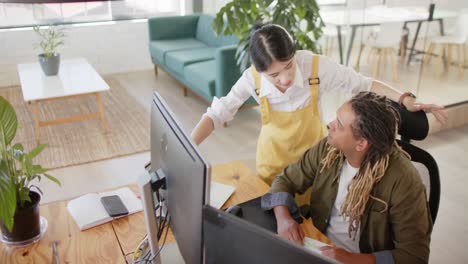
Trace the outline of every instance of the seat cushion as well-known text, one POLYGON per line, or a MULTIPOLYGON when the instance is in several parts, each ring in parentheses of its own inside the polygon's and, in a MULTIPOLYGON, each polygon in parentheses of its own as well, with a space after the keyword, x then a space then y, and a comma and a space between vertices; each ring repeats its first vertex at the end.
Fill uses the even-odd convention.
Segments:
POLYGON ((165 58, 166 66, 170 69, 180 74, 184 74, 184 67, 191 64, 195 63, 214 59, 214 56, 216 48, 195 48, 197 49, 192 49, 177 51, 170 51, 166 53, 165 58))
POLYGON ((163 40, 151 41, 149 45, 150 53, 154 60, 155 58, 159 64, 166 64, 165 58, 165 54, 170 51, 175 51, 180 50, 200 48, 206 47, 207 45, 200 41, 194 38, 180 38, 182 39, 163 40))
POLYGON ((215 60, 211 60, 207 61, 194 63, 184 67, 184 75, 186 82, 188 82, 193 90, 206 98, 211 102, 213 95, 214 97, 215 91, 216 65, 215 60))

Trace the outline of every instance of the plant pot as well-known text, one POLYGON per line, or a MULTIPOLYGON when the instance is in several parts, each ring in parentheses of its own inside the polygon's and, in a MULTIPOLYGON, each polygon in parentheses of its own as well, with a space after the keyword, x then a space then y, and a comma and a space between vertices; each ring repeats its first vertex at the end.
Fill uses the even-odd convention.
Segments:
POLYGON ((39 207, 40 195, 36 192, 30 191, 31 202, 27 202, 22 208, 17 208, 14 217, 14 223, 13 228, 11 232, 7 229, 5 225, 0 221, 0 227, 2 234, 2 240, 9 242, 19 242, 28 240, 40 235, 40 220, 39 207))
POLYGON ((45 56, 45 54, 40 54, 38 55, 39 63, 45 75, 50 76, 57 75, 59 70, 60 62, 60 54, 56 53, 50 57, 45 56))

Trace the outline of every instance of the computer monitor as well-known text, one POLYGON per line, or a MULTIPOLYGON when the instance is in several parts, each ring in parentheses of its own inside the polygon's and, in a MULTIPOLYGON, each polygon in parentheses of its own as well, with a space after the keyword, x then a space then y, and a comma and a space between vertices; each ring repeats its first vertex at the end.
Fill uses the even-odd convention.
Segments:
POLYGON ((317 263, 321 264, 338 263, 332 260, 314 252, 289 242, 281 238, 277 235, 259 226, 246 221, 240 218, 206 205, 203 209, 203 226, 205 249, 205 264, 213 264, 217 263, 230 264, 266 263, 271 264, 275 264, 292 263, 297 264, 306 263, 308 264, 317 263))
POLYGON ((174 115, 158 93, 154 92, 151 109, 151 166, 149 175, 142 175, 139 180, 142 193, 142 199, 148 236, 153 258, 159 251, 157 237, 158 222, 155 213, 156 199, 153 193, 160 179, 165 178, 165 202, 170 219, 170 227, 173 233, 185 263, 203 263, 203 253, 202 212, 203 205, 208 204, 209 198, 210 166, 203 158, 192 143, 188 136, 181 128, 174 115))

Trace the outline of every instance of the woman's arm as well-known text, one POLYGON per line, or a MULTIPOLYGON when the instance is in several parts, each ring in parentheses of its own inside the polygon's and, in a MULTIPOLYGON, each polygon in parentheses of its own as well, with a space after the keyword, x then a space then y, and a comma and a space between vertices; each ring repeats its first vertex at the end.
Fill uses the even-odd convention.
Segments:
POLYGON ((214 123, 212 119, 208 116, 204 115, 194 129, 191 135, 192 140, 194 141, 196 145, 198 145, 202 142, 211 134, 214 129, 214 123))
MULTIPOLYGON (((374 80, 359 73, 350 67, 339 64, 335 61, 325 56, 320 56, 319 73, 321 80, 320 89, 321 93, 326 93, 338 88, 343 91, 350 91, 353 95, 358 93, 361 91, 367 91, 370 85, 370 91, 383 95, 397 103, 403 93, 387 84, 380 81, 374 80)), ((444 125, 448 117, 441 106, 433 104, 425 104, 418 102, 413 98, 407 95, 403 100, 403 105, 410 111, 417 111, 422 110, 428 112, 432 112, 437 120, 444 125)))
POLYGON ((192 140, 198 145, 202 143, 214 130, 222 126, 226 122, 232 120, 240 107, 252 95, 258 102, 258 98, 255 97, 254 88, 254 81, 249 67, 234 85, 226 96, 219 99, 214 97, 211 105, 196 126, 191 135, 192 140))
MULTIPOLYGON (((417 111, 422 110, 426 112, 431 112, 434 116, 441 124, 445 124, 448 118, 447 112, 443 111, 444 107, 439 105, 433 104, 428 104, 418 103, 414 97, 407 96, 403 99, 402 103, 408 110, 413 112, 417 111)), ((400 91, 394 88, 389 85, 377 80, 373 80, 371 86, 371 91, 381 95, 383 95, 396 102, 398 102, 403 93, 400 91)))

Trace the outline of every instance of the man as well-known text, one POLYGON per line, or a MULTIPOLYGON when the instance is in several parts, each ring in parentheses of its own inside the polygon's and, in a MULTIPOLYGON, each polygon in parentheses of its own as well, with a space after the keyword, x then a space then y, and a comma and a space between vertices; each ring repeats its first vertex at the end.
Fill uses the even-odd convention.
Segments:
POLYGON ((297 163, 290 165, 273 181, 271 192, 262 199, 262 208, 273 209, 277 220, 279 235, 294 242, 302 243, 304 234, 300 226, 292 217, 290 212, 297 213, 297 208, 292 197, 295 193, 304 193, 308 188, 312 188, 310 211, 314 225, 329 237, 336 246, 329 246, 321 248, 323 254, 344 263, 428 263, 429 247, 432 225, 424 187, 417 171, 411 163, 409 157, 397 144, 395 138, 398 130, 399 114, 391 105, 390 100, 370 92, 361 92, 339 108, 336 119, 331 123, 328 137, 307 151, 297 163))

